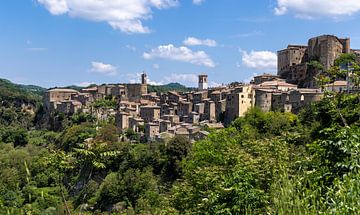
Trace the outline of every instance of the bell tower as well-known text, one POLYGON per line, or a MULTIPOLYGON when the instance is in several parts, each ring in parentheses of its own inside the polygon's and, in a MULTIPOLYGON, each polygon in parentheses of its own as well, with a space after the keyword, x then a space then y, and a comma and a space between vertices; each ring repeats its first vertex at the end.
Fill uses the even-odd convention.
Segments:
POLYGON ((199 77, 198 86, 198 90, 207 90, 208 88, 208 75, 202 74, 197 77, 199 77))

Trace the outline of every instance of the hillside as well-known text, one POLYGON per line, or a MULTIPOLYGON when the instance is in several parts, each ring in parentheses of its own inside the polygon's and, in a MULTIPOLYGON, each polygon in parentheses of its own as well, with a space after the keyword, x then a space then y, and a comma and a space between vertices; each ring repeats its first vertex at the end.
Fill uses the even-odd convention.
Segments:
POLYGON ((166 92, 171 91, 184 92, 193 90, 193 88, 190 88, 183 85, 179 83, 168 83, 170 84, 162 85, 149 85, 148 87, 148 91, 151 92, 166 92))
POLYGON ((29 103, 34 104, 40 101, 41 101, 42 94, 44 93, 45 89, 41 87, 32 85, 23 85, 12 83, 11 81, 4 79, 0 79, 0 99, 9 103, 29 103))

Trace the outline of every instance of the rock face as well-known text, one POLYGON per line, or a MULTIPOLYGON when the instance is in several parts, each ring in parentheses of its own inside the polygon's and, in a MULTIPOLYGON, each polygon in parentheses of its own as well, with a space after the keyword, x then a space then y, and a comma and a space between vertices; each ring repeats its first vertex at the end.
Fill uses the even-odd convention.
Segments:
POLYGON ((290 45, 285 49, 278 52, 278 75, 282 78, 286 79, 287 82, 299 85, 301 87, 315 87, 315 77, 320 71, 314 71, 314 68, 309 67, 308 64, 312 61, 317 61, 321 63, 324 67, 324 69, 328 69, 334 65, 334 61, 343 53, 351 53, 360 54, 357 50, 350 50, 350 39, 348 38, 342 39, 332 35, 323 35, 316 37, 310 39, 307 46, 299 45, 290 45))

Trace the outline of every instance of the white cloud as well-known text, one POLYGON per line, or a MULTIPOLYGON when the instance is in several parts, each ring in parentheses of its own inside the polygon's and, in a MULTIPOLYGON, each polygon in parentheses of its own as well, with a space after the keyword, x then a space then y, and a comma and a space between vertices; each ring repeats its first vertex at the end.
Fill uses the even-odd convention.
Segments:
MULTIPOLYGON (((129 80, 129 82, 133 84, 136 83, 140 83, 141 81, 141 77, 142 73, 129 73, 131 74, 127 74, 127 76, 129 80)), ((153 85, 162 85, 165 83, 162 81, 154 81, 148 78, 147 81, 148 84, 153 85)))
POLYGON ((157 86, 159 85, 163 85, 165 84, 161 81, 159 82, 148 79, 148 84, 157 86))
POLYGON ((211 87, 218 87, 222 86, 222 84, 212 81, 209 83, 210 88, 211 87))
POLYGON ((187 38, 183 41, 184 45, 191 46, 196 46, 200 45, 212 47, 216 47, 217 46, 217 42, 215 40, 209 39, 202 40, 194 37, 189 37, 187 38))
POLYGON ((75 84, 77 86, 83 87, 87 87, 93 84, 96 84, 93 82, 83 82, 75 84))
POLYGON ((198 80, 198 75, 194 74, 172 74, 169 76, 165 77, 165 81, 168 83, 175 83, 173 82, 184 83, 197 84, 198 80))
POLYGON ((193 4, 200 5, 206 1, 204 0, 193 0, 193 4))
POLYGON ((169 45, 165 45, 157 46, 159 47, 153 49, 149 52, 145 52, 143 55, 144 59, 148 60, 158 58, 167 59, 184 62, 188 62, 195 65, 199 65, 209 67, 215 67, 215 64, 211 58, 203 51, 192 51, 192 50, 188 48, 183 46, 179 47, 175 47, 174 45, 170 44, 169 45))
POLYGON ((160 68, 159 64, 153 64, 153 68, 156 70, 160 69, 160 68))
POLYGON ((72 17, 77 17, 98 22, 106 22, 115 29, 128 33, 149 33, 150 29, 143 25, 142 21, 147 20, 152 18, 152 8, 161 9, 169 8, 178 5, 178 0, 107 0, 109 1, 101 0, 36 0, 42 5, 52 14, 57 15, 67 14, 72 17))
POLYGON ((260 70, 262 69, 266 69, 273 70, 277 68, 277 54, 269 51, 252 51, 249 53, 245 51, 244 51, 239 50, 242 52, 242 63, 247 67, 260 70))
POLYGON ((130 73, 128 74, 127 75, 128 79, 130 83, 134 84, 135 83, 140 83, 141 81, 141 73, 130 73))
POLYGON ((126 45, 125 47, 130 50, 134 52, 137 50, 136 47, 135 47, 131 45, 126 45))
POLYGON ((110 64, 106 64, 101 62, 91 62, 91 67, 92 65, 91 72, 107 75, 109 76, 113 76, 117 74, 117 67, 114 66, 110 64))
POLYGON ((305 18, 314 18, 324 16, 329 17, 333 17, 335 18, 341 16, 352 15, 360 11, 360 0, 277 0, 277 6, 275 9, 275 15, 283 15, 287 13, 294 13, 296 17, 305 18))

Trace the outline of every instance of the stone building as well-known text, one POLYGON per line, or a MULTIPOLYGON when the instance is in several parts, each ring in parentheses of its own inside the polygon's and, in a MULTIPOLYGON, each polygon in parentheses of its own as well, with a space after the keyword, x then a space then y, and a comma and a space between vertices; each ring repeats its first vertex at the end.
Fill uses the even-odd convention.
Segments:
POLYGON ((211 99, 209 99, 205 101, 204 113, 201 115, 201 119, 202 121, 207 120, 211 122, 217 121, 216 120, 216 109, 215 102, 210 100, 211 99))
POLYGON ((214 91, 210 93, 210 97, 211 101, 218 102, 222 100, 221 93, 220 91, 214 91))
POLYGON ((126 92, 125 94, 129 101, 138 101, 140 100, 142 95, 148 93, 147 86, 146 84, 126 84, 126 89, 125 87, 126 92))
POLYGON ((227 125, 235 119, 239 117, 244 116, 245 114, 254 104, 253 86, 251 85, 246 85, 241 87, 234 89, 231 93, 227 95, 226 102, 226 107, 224 123, 227 125))
POLYGON ((200 91, 207 90, 208 88, 208 75, 202 74, 203 75, 199 75, 198 78, 199 78, 198 83, 198 90, 200 91))
POLYGON ((302 63, 307 61, 307 46, 299 45, 289 45, 286 49, 279 51, 278 52, 278 76, 286 78, 292 66, 294 66, 302 63))
POLYGON ((291 84, 284 81, 286 80, 277 80, 273 81, 270 81, 264 82, 256 86, 256 88, 271 89, 277 89, 281 91, 287 91, 299 88, 296 86, 298 85, 291 84))
POLYGON ((193 99, 193 103, 196 104, 203 103, 204 100, 208 98, 208 91, 202 91, 194 93, 193 99))
POLYGON ((80 112, 82 106, 81 102, 77 101, 69 100, 71 101, 65 101, 58 103, 56 109, 58 112, 71 115, 72 114, 80 112))
POLYGON ((353 83, 352 85, 349 81, 349 84, 348 81, 336 81, 333 83, 331 83, 324 86, 325 90, 329 91, 338 92, 345 92, 349 90, 350 91, 352 91, 353 87, 353 83))
POLYGON ((187 116, 191 113, 193 108, 193 104, 190 102, 181 101, 179 102, 178 111, 178 115, 183 116, 187 116))
POLYGON ((145 128, 145 137, 149 140, 154 139, 158 134, 159 136, 160 131, 160 127, 159 124, 155 123, 146 123, 145 128))
POLYGON ((255 106, 261 109, 262 111, 267 112, 272 110, 273 104, 273 96, 277 94, 280 94, 281 96, 281 91, 280 91, 276 89, 266 89, 258 88, 260 89, 255 89, 255 106))
POLYGON ((355 50, 350 50, 350 39, 348 38, 343 39, 332 35, 323 35, 309 39, 307 46, 299 45, 290 45, 285 49, 278 52, 278 75, 283 78, 288 82, 299 85, 301 87, 312 88, 316 87, 315 77, 322 71, 318 71, 318 68, 313 68, 309 63, 313 61, 317 61, 323 65, 326 70, 333 66, 336 59, 343 53, 355 53, 355 50))
POLYGON ((146 123, 154 121, 160 119, 161 108, 158 106, 142 106, 144 107, 140 107, 140 116, 146 123))
POLYGON ((263 83, 266 82, 271 81, 275 81, 279 79, 280 78, 276 75, 264 73, 265 74, 259 75, 254 77, 252 84, 258 85, 263 83))
MULTIPOLYGON (((72 98, 77 95, 79 94, 79 92, 75 90, 71 89, 66 89, 54 88, 56 89, 51 89, 45 92, 44 99, 44 104, 45 110, 51 112, 51 111, 55 111, 57 108, 58 104, 62 104, 60 103, 65 102, 73 101, 72 98)), ((63 108, 66 109, 68 108, 63 108)))
POLYGON ((334 61, 343 53, 350 53, 350 40, 349 38, 341 39, 335 36, 331 35, 322 35, 322 36, 311 38, 308 43, 308 54, 309 60, 317 60, 324 66, 326 70, 330 68, 330 67, 334 65, 334 61))
POLYGON ((126 131, 129 127, 129 120, 130 114, 125 112, 118 112, 115 117, 116 125, 118 129, 119 132, 122 133, 126 131))
POLYGON ((140 133, 141 131, 141 127, 144 126, 144 120, 140 118, 136 117, 129 117, 129 128, 136 132, 140 133))

